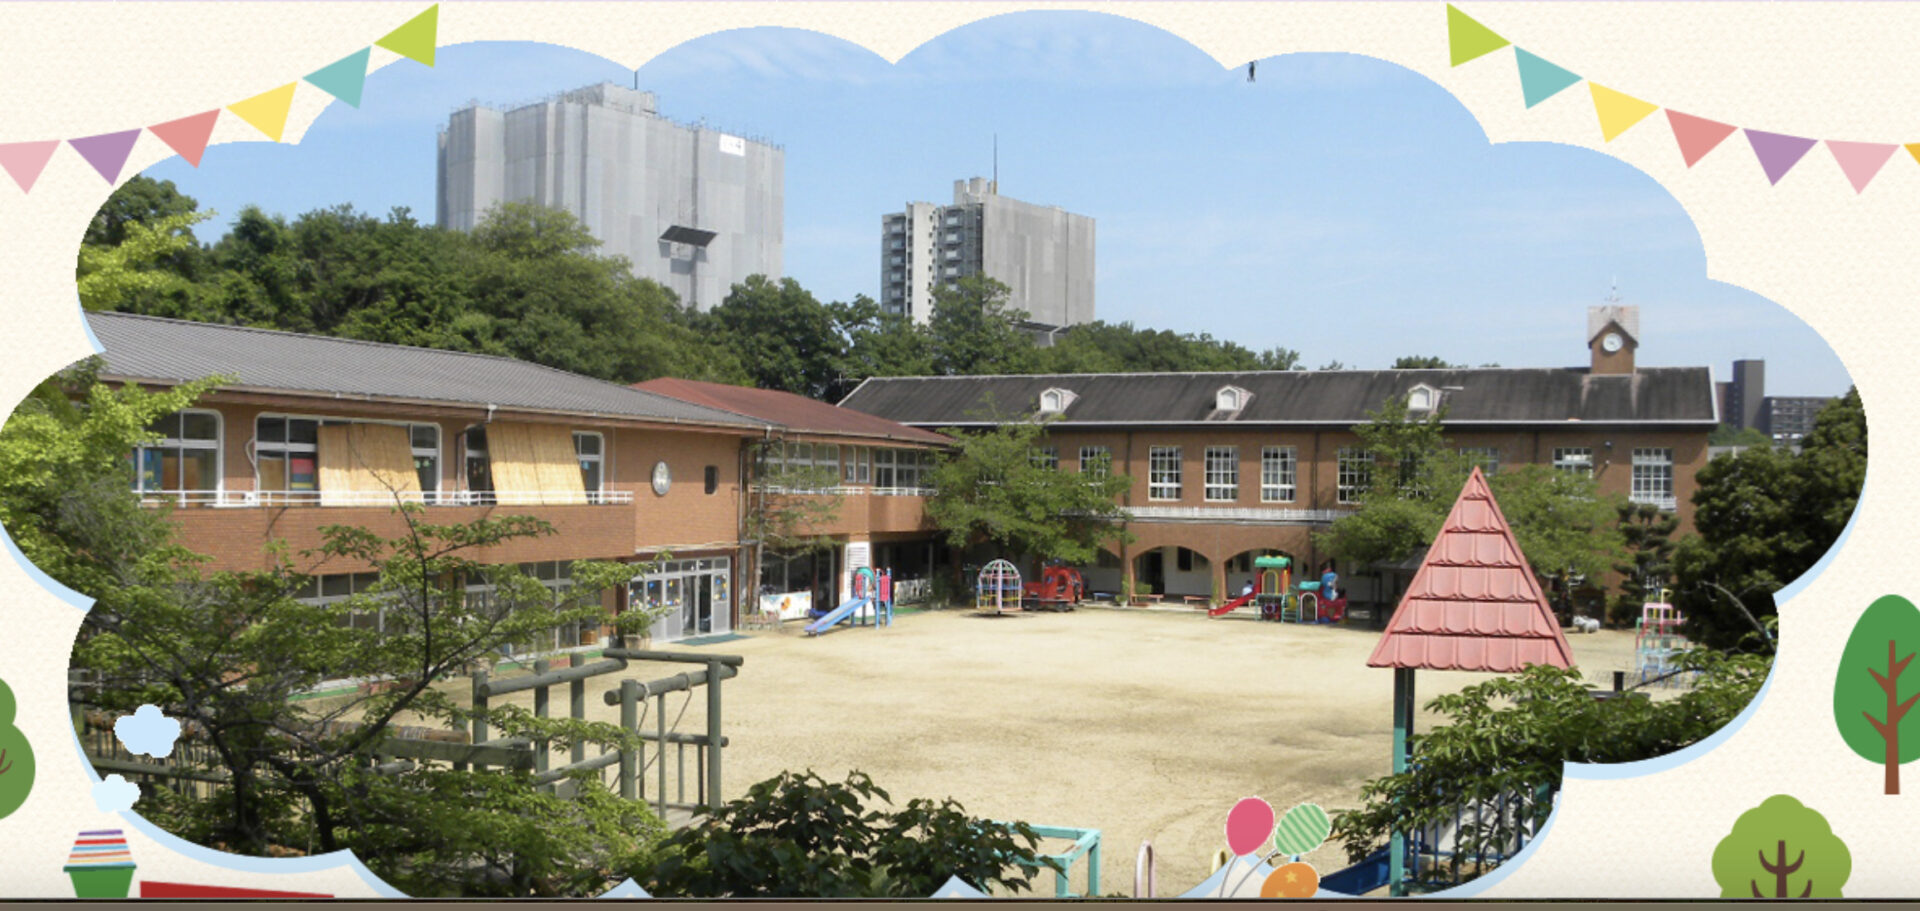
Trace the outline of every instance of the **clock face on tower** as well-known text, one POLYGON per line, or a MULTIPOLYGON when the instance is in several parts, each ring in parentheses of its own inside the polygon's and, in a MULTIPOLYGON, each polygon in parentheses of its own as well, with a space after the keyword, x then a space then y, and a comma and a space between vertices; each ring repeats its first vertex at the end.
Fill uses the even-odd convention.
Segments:
POLYGON ((1601 343, 1604 350, 1609 353, 1618 352, 1623 346, 1623 340, 1620 334, 1609 332, 1602 339, 1601 343))
POLYGON ((664 461, 659 461, 653 468, 651 480, 653 492, 660 496, 664 496, 668 493, 671 483, 671 474, 668 464, 664 461))

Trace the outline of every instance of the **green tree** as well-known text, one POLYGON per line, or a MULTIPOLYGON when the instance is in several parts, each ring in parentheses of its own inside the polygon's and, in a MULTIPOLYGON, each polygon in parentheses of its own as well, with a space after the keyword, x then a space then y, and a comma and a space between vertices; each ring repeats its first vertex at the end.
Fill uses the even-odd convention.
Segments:
POLYGON ((994 429, 976 433, 948 432, 956 438, 958 452, 940 461, 931 476, 935 493, 927 502, 928 516, 952 546, 961 548, 988 541, 1015 554, 1079 564, 1094 561, 1103 543, 1123 540, 1125 512, 1116 500, 1132 483, 1124 476, 1091 477, 1044 466, 1034 458, 1044 438, 1044 424, 1027 421, 1003 421, 994 429))
POLYGON ((893 813, 869 807, 872 801, 891 803, 891 797, 862 772, 850 772, 844 783, 829 783, 810 770, 803 773, 788 772, 751 786, 745 795, 662 842, 651 859, 631 872, 652 894, 694 898, 797 897, 846 898, 924 898, 954 875, 978 888, 1016 891, 1028 888, 1038 861, 1034 848, 1039 838, 1024 822, 1005 825, 967 816, 957 802, 916 799, 893 813))
POLYGON ((930 356, 934 370, 939 375, 1011 374, 1029 371, 1035 363, 1033 340, 1021 326, 1028 314, 1008 305, 1010 290, 1005 284, 981 275, 962 277, 955 286, 936 286, 928 326, 930 356))
POLYGON ((1630 626, 1640 614, 1645 603, 1655 601, 1660 590, 1670 581, 1675 547, 1672 535, 1678 527, 1678 515, 1649 503, 1623 502, 1616 504, 1617 518, 1616 526, 1627 559, 1614 564, 1613 570, 1621 576, 1621 588, 1611 603, 1608 620, 1614 626, 1630 626))
POLYGON ((1465 368, 1464 364, 1453 364, 1438 356, 1401 356, 1396 359, 1392 365, 1391 369, 1452 369, 1465 368))
POLYGON ((935 372, 931 341, 926 331, 906 315, 886 312, 870 299, 861 294, 850 304, 832 304, 841 331, 847 340, 847 352, 841 377, 827 395, 836 402, 869 376, 926 376, 935 372))
MULTIPOLYGON (((136 224, 151 224, 166 218, 198 212, 198 201, 181 193, 172 181, 157 181, 143 174, 134 176, 118 187, 96 213, 83 236, 83 244, 99 247, 119 246, 127 240, 129 226, 136 224)), ((184 234, 189 242, 195 241, 190 230, 184 234)))
POLYGON ((1757 623, 1777 612, 1771 595, 1809 569, 1833 546, 1854 511, 1865 476, 1868 443, 1865 414, 1856 389, 1823 408, 1800 451, 1756 448, 1710 460, 1696 475, 1694 523, 1697 534, 1681 538, 1674 555, 1675 603, 1688 618, 1688 634, 1696 641, 1718 648, 1732 647, 1756 632, 1757 623))
POLYGON ((120 242, 108 245, 83 244, 77 257, 76 284, 83 307, 89 310, 132 310, 184 291, 191 283, 166 262, 196 248, 190 227, 212 216, 211 212, 181 212, 144 221, 126 221, 113 232, 122 236, 120 242))
POLYGON ((1712 871, 1723 898, 1839 898, 1851 871, 1851 853, 1821 814, 1787 795, 1774 795, 1741 815, 1728 835, 1716 847, 1712 856, 1712 871))
POLYGON ((823 398, 843 374, 848 351, 834 307, 819 302, 791 277, 775 282, 757 274, 734 286, 723 302, 710 312, 714 322, 725 328, 735 350, 740 353, 753 385, 761 388, 781 390, 816 399, 823 398))
POLYGON ((35 766, 34 753, 23 732, 13 725, 16 706, 12 691, 4 681, 0 681, 0 819, 4 819, 20 808, 29 794, 35 779, 35 766))
POLYGON ((1889 595, 1875 600, 1856 622, 1840 658, 1833 698, 1835 721, 1842 738, 1857 755, 1884 766, 1885 794, 1899 794, 1899 766, 1920 757, 1920 716, 1909 716, 1920 695, 1920 673, 1901 678, 1920 646, 1920 610, 1904 597, 1889 595))
POLYGON ((1537 832, 1553 809, 1551 800, 1529 799, 1560 786, 1564 762, 1616 763, 1642 760, 1666 754, 1696 742, 1722 728, 1749 704, 1768 674, 1770 661, 1762 656, 1721 654, 1695 650, 1680 656, 1681 666, 1700 671, 1693 688, 1673 699, 1626 698, 1596 701, 1578 671, 1534 664, 1515 675, 1494 678, 1430 700, 1425 710, 1446 716, 1447 722, 1413 738, 1412 748, 1418 760, 1408 771, 1371 780, 1361 788, 1362 807, 1335 815, 1334 836, 1342 840, 1351 859, 1357 862, 1383 845, 1391 834, 1460 819, 1451 872, 1457 876, 1485 873, 1459 866, 1473 857, 1504 852, 1521 832, 1537 832), (1462 809, 1513 798, 1516 810, 1459 815, 1462 809))
POLYGON ((1771 439, 1763 432, 1756 428, 1750 427, 1737 428, 1722 422, 1709 435, 1708 441, 1710 446, 1765 447, 1771 446, 1771 439))
POLYGON ((1596 481, 1586 475, 1539 465, 1525 465, 1502 470, 1489 484, 1521 550, 1536 573, 1553 581, 1560 590, 1569 592, 1587 580, 1598 579, 1625 554, 1622 535, 1615 522, 1616 504, 1598 494, 1596 481))

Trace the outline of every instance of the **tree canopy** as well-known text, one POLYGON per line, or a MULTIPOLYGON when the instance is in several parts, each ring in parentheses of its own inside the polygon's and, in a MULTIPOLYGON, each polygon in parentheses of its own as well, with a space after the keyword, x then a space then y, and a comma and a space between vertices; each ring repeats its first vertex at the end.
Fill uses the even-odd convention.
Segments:
POLYGON ((1125 517, 1117 499, 1132 482, 1121 475, 1100 476, 1064 471, 1035 457, 1044 443, 1044 424, 1010 420, 993 429, 974 433, 955 433, 958 451, 940 462, 931 474, 936 494, 927 501, 927 514, 953 547, 963 547, 990 542, 1011 554, 1080 564, 1093 563, 1102 544, 1119 540, 1126 534, 1118 520, 1125 517))

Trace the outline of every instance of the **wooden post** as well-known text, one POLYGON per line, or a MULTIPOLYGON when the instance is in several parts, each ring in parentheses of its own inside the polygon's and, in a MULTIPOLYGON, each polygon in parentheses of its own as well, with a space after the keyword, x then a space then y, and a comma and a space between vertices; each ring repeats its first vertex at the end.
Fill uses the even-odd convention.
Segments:
MULTIPOLYGON (((1395 668, 1393 707, 1394 722, 1392 772, 1397 775, 1407 772, 1410 762, 1410 739, 1413 733, 1415 704, 1414 668, 1395 668)), ((1390 895, 1397 897, 1407 895, 1406 881, 1408 877, 1406 833, 1396 829, 1391 836, 1390 844, 1389 883, 1390 895)))
MULTIPOLYGON (((471 722, 471 744, 478 745, 488 740, 488 727, 484 717, 488 705, 488 697, 485 692, 489 675, 487 671, 481 670, 472 674, 472 708, 475 714, 471 722)), ((463 764, 455 766, 457 770, 464 770, 463 764)))
POLYGON ((722 705, 721 682, 723 678, 723 666, 718 660, 710 660, 706 663, 707 671, 707 777, 707 806, 716 810, 721 806, 721 739, 722 705))
MULTIPOLYGON (((549 717, 550 703, 549 685, 541 685, 534 690, 534 710, 536 718, 545 719, 549 717)), ((549 741, 543 739, 534 741, 534 770, 536 774, 547 771, 549 767, 549 741)), ((550 660, 544 658, 535 660, 534 673, 538 678, 546 675, 552 669, 550 660)))
MULTIPOLYGON (((637 735, 639 687, 638 680, 622 680, 620 689, 621 725, 623 730, 637 735)), ((623 747, 620 754, 619 771, 621 798, 630 800, 636 799, 636 764, 634 750, 623 747)))
MULTIPOLYGON (((570 680, 569 687, 570 709, 570 717, 576 720, 584 720, 586 708, 585 685, 585 678, 570 680)), ((584 743, 576 742, 572 748, 571 761, 576 764, 586 760, 586 747, 584 743)))
POLYGON ((667 743, 666 701, 664 692, 656 698, 655 712, 657 732, 655 764, 658 768, 657 814, 664 820, 666 816, 667 788, 667 770, 665 760, 665 750, 667 743))

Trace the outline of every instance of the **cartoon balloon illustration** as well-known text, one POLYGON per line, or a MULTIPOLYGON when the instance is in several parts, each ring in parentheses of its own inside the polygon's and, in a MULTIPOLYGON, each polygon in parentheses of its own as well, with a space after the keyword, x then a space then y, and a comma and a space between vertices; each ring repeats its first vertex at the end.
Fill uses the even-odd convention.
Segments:
POLYGON ((1292 808, 1283 815, 1274 830, 1273 841, 1275 850, 1280 854, 1295 857, 1307 854, 1322 845, 1331 833, 1331 822, 1327 813, 1316 804, 1304 803, 1292 808))
POLYGON ((1293 862, 1281 866, 1268 876, 1262 885, 1260 895, 1264 898, 1301 898, 1313 896, 1318 890, 1319 876, 1312 866, 1303 862, 1293 862))
POLYGON ((1236 856, 1250 855, 1257 851, 1273 831, 1275 823, 1275 815, 1271 805, 1261 798, 1250 797, 1237 801, 1227 817, 1226 832, 1229 847, 1236 856))

